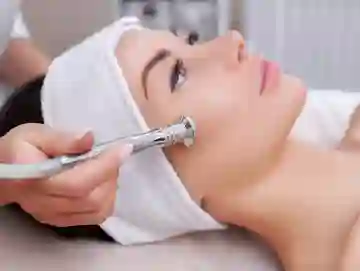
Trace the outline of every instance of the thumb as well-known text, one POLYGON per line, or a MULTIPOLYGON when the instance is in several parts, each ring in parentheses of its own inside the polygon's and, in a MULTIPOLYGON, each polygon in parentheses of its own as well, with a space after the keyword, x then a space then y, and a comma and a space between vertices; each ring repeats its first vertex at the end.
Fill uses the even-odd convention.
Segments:
POLYGON ((88 132, 79 137, 66 133, 57 131, 45 125, 37 124, 28 124, 19 128, 18 137, 23 141, 25 141, 37 148, 41 151, 48 156, 55 156, 67 154, 76 154, 85 152, 91 149, 94 142, 94 138, 92 133, 88 132))

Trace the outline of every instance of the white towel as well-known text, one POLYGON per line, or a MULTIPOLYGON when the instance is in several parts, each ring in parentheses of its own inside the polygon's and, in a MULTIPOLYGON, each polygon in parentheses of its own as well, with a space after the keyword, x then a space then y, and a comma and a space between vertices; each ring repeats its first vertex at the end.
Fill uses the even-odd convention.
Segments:
POLYGON ((360 105, 360 92, 349 92, 338 90, 311 90, 308 94, 306 104, 291 133, 291 137, 305 141, 327 149, 336 147, 337 145, 344 136, 349 124, 352 114, 358 105, 360 105))

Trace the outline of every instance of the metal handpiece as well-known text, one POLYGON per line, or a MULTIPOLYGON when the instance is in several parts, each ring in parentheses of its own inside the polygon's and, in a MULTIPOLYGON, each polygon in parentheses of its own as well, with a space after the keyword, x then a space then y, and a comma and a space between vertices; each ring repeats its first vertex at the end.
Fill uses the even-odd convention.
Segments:
POLYGON ((118 142, 126 144, 130 144, 134 146, 134 154, 150 147, 158 146, 160 147, 164 147, 177 144, 182 142, 185 146, 189 147, 193 144, 195 136, 195 124, 190 118, 186 117, 181 117, 179 121, 173 124, 163 128, 159 128, 148 131, 148 132, 123 138, 120 138, 98 145, 98 147, 106 146, 114 142, 118 142))
POLYGON ((111 145, 115 143, 120 144, 131 144, 134 148, 133 153, 137 153, 152 147, 164 147, 180 143, 182 143, 189 148, 193 144, 195 136, 195 124, 189 117, 181 117, 179 121, 173 124, 163 128, 155 129, 145 133, 133 135, 128 137, 117 138, 113 140, 96 145, 92 150, 84 154, 71 156, 62 156, 36 164, 21 165, 17 164, 0 164, 0 180, 24 179, 35 178, 44 178, 58 173, 65 169, 70 168, 81 162, 83 162, 96 157, 111 145))
POLYGON ((63 166, 72 166, 77 163, 91 159, 97 156, 112 144, 131 144, 133 147, 133 154, 137 153, 152 147, 165 147, 181 143, 188 147, 189 147, 193 144, 195 136, 195 123, 188 117, 181 117, 179 121, 166 127, 154 129, 147 132, 126 137, 122 137, 98 144, 89 152, 78 156, 65 156, 59 157, 63 166))

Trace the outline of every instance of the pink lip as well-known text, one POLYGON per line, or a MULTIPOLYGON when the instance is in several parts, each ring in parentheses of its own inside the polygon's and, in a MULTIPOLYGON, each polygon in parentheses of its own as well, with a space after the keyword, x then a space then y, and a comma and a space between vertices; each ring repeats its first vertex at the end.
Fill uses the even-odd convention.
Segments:
POLYGON ((264 91, 267 91, 275 88, 278 86, 280 78, 280 71, 279 66, 274 63, 263 59, 262 64, 262 78, 261 82, 260 95, 264 93, 264 91))

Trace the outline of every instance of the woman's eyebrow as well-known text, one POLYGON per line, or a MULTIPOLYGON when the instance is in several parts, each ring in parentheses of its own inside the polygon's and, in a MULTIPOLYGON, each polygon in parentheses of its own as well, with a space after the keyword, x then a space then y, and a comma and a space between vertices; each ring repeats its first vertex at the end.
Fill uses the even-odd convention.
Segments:
POLYGON ((163 61, 170 56, 171 56, 171 52, 169 50, 165 49, 160 49, 149 61, 145 66, 142 72, 141 79, 142 77, 142 86, 144 90, 145 97, 146 99, 148 98, 147 83, 148 77, 152 69, 162 61, 163 61))

